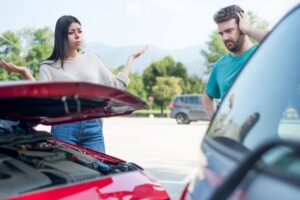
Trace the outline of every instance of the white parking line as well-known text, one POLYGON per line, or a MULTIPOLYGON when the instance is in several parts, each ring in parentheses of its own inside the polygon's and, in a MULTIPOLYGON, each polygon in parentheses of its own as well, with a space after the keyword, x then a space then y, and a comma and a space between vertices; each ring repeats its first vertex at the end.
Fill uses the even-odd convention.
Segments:
POLYGON ((177 181, 167 180, 157 180, 161 183, 174 184, 181 184, 179 185, 185 184, 181 181, 177 181))
POLYGON ((196 168, 188 174, 185 178, 180 181, 164 180, 159 180, 159 179, 157 180, 161 183, 174 184, 178 184, 182 185, 183 184, 187 184, 192 178, 193 177, 194 177, 197 172, 197 169, 196 168))

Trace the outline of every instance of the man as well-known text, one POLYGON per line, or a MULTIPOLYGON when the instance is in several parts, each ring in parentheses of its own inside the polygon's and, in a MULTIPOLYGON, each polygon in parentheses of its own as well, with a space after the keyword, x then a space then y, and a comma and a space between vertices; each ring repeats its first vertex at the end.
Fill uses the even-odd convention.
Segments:
POLYGON ((254 52, 257 49, 258 45, 254 44, 250 41, 249 36, 255 38, 259 43, 264 38, 267 33, 267 30, 260 30, 252 27, 244 14, 244 11, 240 7, 236 5, 232 5, 221 9, 214 14, 214 21, 216 22, 219 34, 222 38, 223 42, 226 47, 230 52, 225 55, 218 60, 214 65, 203 95, 203 101, 204 107, 210 119, 214 112, 213 99, 223 99, 227 91, 249 58, 254 52))

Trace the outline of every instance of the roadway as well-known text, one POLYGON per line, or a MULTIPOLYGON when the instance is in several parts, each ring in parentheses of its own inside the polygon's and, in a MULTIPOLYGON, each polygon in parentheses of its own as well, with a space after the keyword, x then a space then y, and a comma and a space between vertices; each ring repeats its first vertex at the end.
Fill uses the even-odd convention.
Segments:
POLYGON ((136 163, 144 168, 160 181, 160 182, 168 191, 171 196, 171 199, 179 199, 181 193, 185 185, 195 171, 199 154, 200 142, 203 137, 208 125, 207 121, 192 122, 190 125, 178 125, 174 119, 166 118, 143 118, 121 117, 104 118, 104 134, 107 154, 109 154, 127 161, 136 163))

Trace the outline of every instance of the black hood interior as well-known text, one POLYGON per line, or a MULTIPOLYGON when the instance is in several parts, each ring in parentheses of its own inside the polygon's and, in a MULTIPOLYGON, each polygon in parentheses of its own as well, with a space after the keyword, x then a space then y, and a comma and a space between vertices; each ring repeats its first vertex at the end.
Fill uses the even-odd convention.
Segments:
POLYGON ((38 125, 36 124, 52 125, 84 120, 98 118, 130 114, 134 111, 140 109, 148 109, 147 105, 144 101, 133 95, 125 91, 110 87, 86 82, 29 82, 27 83, 12 83, 0 84, 0 119, 22 121, 31 124, 38 125))

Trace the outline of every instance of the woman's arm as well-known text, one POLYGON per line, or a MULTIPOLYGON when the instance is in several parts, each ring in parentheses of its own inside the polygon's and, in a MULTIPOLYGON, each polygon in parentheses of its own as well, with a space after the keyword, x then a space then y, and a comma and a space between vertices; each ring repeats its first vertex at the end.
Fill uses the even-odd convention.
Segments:
POLYGON ((123 70, 124 75, 128 77, 129 74, 131 70, 132 65, 134 60, 144 54, 148 48, 148 46, 145 46, 145 47, 136 52, 129 56, 128 60, 123 70))
POLYGON ((2 60, 0 60, 0 64, 4 70, 6 70, 8 72, 13 72, 21 74, 24 80, 35 80, 34 78, 27 67, 19 66, 13 65, 15 64, 8 63, 2 60))

